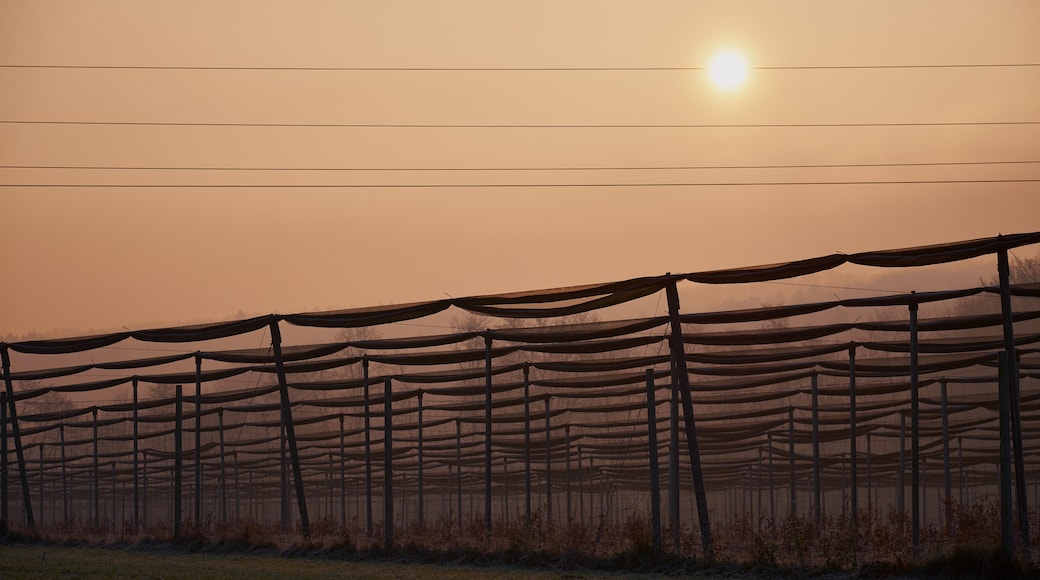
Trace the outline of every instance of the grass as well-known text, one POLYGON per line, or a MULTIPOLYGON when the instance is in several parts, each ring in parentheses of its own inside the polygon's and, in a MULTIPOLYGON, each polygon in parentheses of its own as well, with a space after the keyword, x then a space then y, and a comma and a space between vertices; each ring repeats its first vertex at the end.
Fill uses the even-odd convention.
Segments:
MULTIPOLYGON (((547 570, 527 570, 504 567, 488 567, 387 562, 362 562, 231 554, 158 553, 129 549, 112 549, 60 547, 36 545, 0 545, 0 578, 146 578, 214 580, 232 578, 248 578, 252 580, 306 578, 332 578, 375 579, 389 578, 456 579, 461 577, 476 579, 548 579, 593 577, 571 571, 564 573, 547 570)), ((633 580, 651 577, 646 575, 604 574, 597 572, 595 578, 613 578, 633 580)))

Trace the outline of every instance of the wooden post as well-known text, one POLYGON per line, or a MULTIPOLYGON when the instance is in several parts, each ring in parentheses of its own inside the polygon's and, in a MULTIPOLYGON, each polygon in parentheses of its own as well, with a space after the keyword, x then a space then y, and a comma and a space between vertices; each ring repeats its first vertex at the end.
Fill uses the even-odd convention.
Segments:
POLYGON ((757 451, 757 502, 758 508, 756 516, 757 530, 761 531, 763 504, 763 474, 762 449, 760 446, 757 451))
POLYGON ((202 361, 200 352, 195 352, 195 401, 194 442, 195 446, 194 453, 194 476, 195 480, 194 491, 194 520, 196 526, 202 526, 202 498, 203 494, 201 448, 201 424, 202 420, 201 397, 201 367, 202 361))
POLYGON ((820 455, 819 422, 818 393, 818 377, 816 372, 813 372, 811 378, 812 434, 813 474, 813 497, 814 507, 813 514, 816 525, 820 525, 822 514, 822 489, 820 455))
POLYGON ((1013 313, 1010 292, 1010 269, 1007 249, 1001 249, 998 253, 998 274, 1000 285, 1002 324, 1005 351, 1008 355, 1007 385, 1009 396, 1010 425, 1013 442, 1013 455, 1015 470, 1015 490, 1023 556, 1029 561, 1030 534, 1026 479, 1024 459, 1022 421, 1021 416, 1018 363, 1013 324, 1013 313))
POLYGON ((393 476, 392 415, 392 379, 386 378, 384 384, 384 541, 386 550, 392 549, 394 541, 394 513, 393 476))
POLYGON ((365 486, 366 508, 366 530, 368 535, 372 535, 373 525, 373 507, 372 474, 370 404, 369 363, 367 357, 362 356, 363 380, 364 420, 365 464, 365 486))
MULTIPOLYGON (((14 444, 19 471, 23 495, 23 504, 27 526, 31 528, 34 527, 34 518, 31 503, 30 490, 23 445, 22 445, 10 367, 11 367, 8 346, 4 343, 0 348, 0 359, 5 385, 7 404, 8 421, 11 427, 10 434, 14 444)), ((5 529, 8 520, 5 516, 3 520, 5 529)), ((6 484, 3 490, 7 490, 6 484)))
POLYGON ((146 448, 142 454, 142 521, 145 527, 147 527, 149 523, 149 517, 148 480, 148 452, 146 448))
POLYGON ((789 514, 792 521, 797 515, 797 491, 796 482, 795 459, 794 426, 794 408, 789 406, 788 413, 788 435, 789 475, 789 499, 790 503, 789 510, 789 514))
POLYGON ((853 555, 855 560, 858 553, 858 522, 859 518, 858 503, 858 453, 857 428, 856 367, 856 346, 853 342, 849 347, 849 397, 850 419, 850 460, 851 522, 853 541, 853 555))
POLYGON ((417 421, 418 439, 417 444, 418 478, 417 482, 418 488, 417 509, 418 513, 417 515, 419 527, 423 529, 425 518, 425 504, 424 473, 423 440, 424 431, 423 422, 423 391, 419 390, 417 397, 417 413, 418 417, 417 421))
POLYGON ((565 494, 566 500, 565 521, 568 525, 572 520, 572 513, 571 476, 571 453, 570 424, 565 425, 565 446, 566 450, 565 469, 565 494))
POLYGON ((709 561, 713 559, 711 534, 705 489, 700 460, 700 455, 685 355, 685 349, 682 337, 681 319, 679 313, 680 307, 676 281, 672 281, 666 288, 671 326, 670 347, 674 377, 678 382, 682 400, 683 414, 692 474, 694 491, 698 513, 704 558, 709 561))
POLYGON ((999 432, 1000 436, 999 455, 999 493, 1001 509, 1001 544, 1006 557, 1011 558, 1013 554, 1013 540, 1012 529, 1013 523, 1012 505, 1011 460, 1011 438, 1010 419, 1011 413, 1010 394, 1008 385, 1010 381, 1009 375, 1012 367, 1009 354, 1005 351, 999 353, 999 432))
POLYGON ((68 483, 66 468, 65 430, 65 425, 60 423, 59 427, 61 470, 63 506, 63 523, 67 524, 69 521, 69 506, 68 483))
POLYGON ((341 525, 346 526, 347 522, 346 507, 346 488, 345 465, 345 441, 344 414, 340 414, 339 418, 340 434, 340 507, 341 525))
POLYGON ((671 543, 673 551, 677 554, 681 553, 680 533, 681 529, 680 492, 679 485, 680 481, 679 466, 679 431, 678 424, 680 395, 678 391, 678 383, 674 379, 671 383, 669 407, 669 513, 671 543))
POLYGON ((655 553, 660 553, 662 546, 662 537, 660 503, 659 463, 657 437, 656 406, 654 384, 654 369, 646 369, 647 401, 648 442, 649 450, 650 472, 651 522, 653 548, 655 553))
POLYGON ((553 523, 552 503, 552 476, 551 445, 551 423, 550 419, 551 411, 551 395, 545 394, 545 418, 544 422, 545 428, 545 466, 546 520, 550 527, 553 523))
POLYGON ((912 545, 916 550, 920 545, 920 504, 921 500, 920 491, 920 471, 919 432, 920 428, 919 405, 918 341, 918 306, 917 302, 910 302, 909 307, 910 359, 911 431, 911 503, 912 545))
MULTIPOLYGON (((133 408, 132 413, 133 431, 132 452, 133 458, 132 462, 133 478, 133 530, 135 534, 139 532, 140 518, 139 462, 138 458, 139 452, 139 420, 138 397, 138 379, 135 375, 132 380, 132 402, 133 408)), ((64 456, 62 461, 64 467, 64 456)))
POLYGON ((92 434, 93 462, 93 487, 92 491, 93 513, 95 526, 100 526, 101 522, 100 514, 99 467, 98 428, 97 421, 98 409, 95 405, 92 409, 92 434))
POLYGON ((462 492, 462 471, 461 448, 461 421, 458 417, 455 419, 456 427, 456 466, 457 506, 458 522, 461 528, 463 524, 462 507, 463 503, 462 492))
POLYGON ((38 444, 38 455, 39 461, 38 472, 39 480, 38 484, 39 504, 39 522, 43 525, 45 521, 44 512, 44 445, 42 441, 38 444))
POLYGON ((772 432, 767 432, 768 462, 769 484, 770 521, 771 528, 775 527, 776 518, 775 511, 774 475, 773 464, 773 451, 772 432))
POLYGON ((867 468, 867 499, 868 517, 871 517, 872 509, 873 505, 872 494, 874 486, 872 479, 872 461, 871 438, 871 433, 866 433, 866 444, 867 448, 866 452, 867 468))
POLYGON ((523 387, 524 409, 524 439, 525 485, 525 512, 526 522, 530 524, 531 518, 532 486, 531 455, 530 401, 529 386, 529 363, 525 363, 523 369, 523 387))
POLYGON ((284 414, 280 414, 280 480, 279 484, 280 498, 280 529, 284 532, 290 531, 290 499, 288 467, 288 456, 287 439, 284 414))
POLYGON ((899 457, 897 477, 897 510, 901 513, 905 512, 905 448, 906 444, 905 429, 905 423, 906 415, 900 412, 900 428, 899 451, 899 457))
POLYGON ((280 390, 281 413, 285 427, 293 473, 302 533, 305 538, 310 538, 310 526, 306 503, 305 491, 299 454, 294 427, 281 347, 281 338, 278 320, 273 320, 270 325, 271 338, 280 390))
POLYGON ((226 472, 225 441, 224 439, 223 408, 217 409, 218 423, 219 451, 220 457, 219 461, 220 467, 219 479, 220 499, 221 519, 222 523, 226 525, 228 520, 227 497, 226 472))
POLYGON ((485 464, 484 483, 484 510, 485 532, 488 539, 492 531, 492 479, 491 475, 492 469, 492 352, 492 339, 488 336, 484 336, 485 348, 485 464))
MULTIPOLYGON (((8 489, 8 455, 7 418, 7 392, 0 392, 0 534, 6 534, 8 529, 9 506, 8 489)), ((64 424, 60 427, 63 435, 64 424)))
POLYGON ((235 507, 235 519, 236 523, 241 522, 241 516, 240 493, 241 488, 239 482, 239 465, 237 459, 237 450, 232 452, 233 458, 233 479, 235 491, 234 495, 235 507))
MULTIPOLYGON (((947 380, 940 380, 942 423, 943 458, 944 484, 944 498, 947 503, 951 501, 951 475, 948 413, 947 380)), ((949 518, 950 512, 942 510, 944 504, 940 504, 940 513, 942 513, 945 524, 945 529, 949 532, 952 528, 952 523, 949 518)))
POLYGON ((183 385, 175 385, 175 409, 173 487, 173 535, 175 540, 180 540, 182 520, 182 481, 183 447, 182 435, 183 429, 183 385))

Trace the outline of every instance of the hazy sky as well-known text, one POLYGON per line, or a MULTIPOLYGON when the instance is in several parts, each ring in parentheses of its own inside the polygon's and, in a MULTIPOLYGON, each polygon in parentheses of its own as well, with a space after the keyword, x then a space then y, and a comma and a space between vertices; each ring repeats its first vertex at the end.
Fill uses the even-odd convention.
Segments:
POLYGON ((1039 2, 454 2, 49 2, 0 0, 0 209, 0 334, 103 329, 226 318, 233 315, 338 308, 567 285, 798 259, 838 251, 853 252, 1040 230, 1040 163, 978 163, 1040 161, 1040 66, 897 68, 909 65, 1036 65, 1040 63, 1039 2), (727 93, 710 85, 705 70, 646 70, 661 67, 702 67, 721 49, 741 51, 753 69, 745 85, 727 93), (220 70, 74 67, 231 67, 220 70), (956 165, 863 167, 872 164, 960 163, 956 165))

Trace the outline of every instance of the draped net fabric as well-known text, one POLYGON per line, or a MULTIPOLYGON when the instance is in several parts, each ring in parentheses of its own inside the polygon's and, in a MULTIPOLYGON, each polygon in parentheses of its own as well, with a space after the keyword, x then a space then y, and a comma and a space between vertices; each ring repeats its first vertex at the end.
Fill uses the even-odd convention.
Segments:
MULTIPOLYGON (((22 355, 4 368, 18 408, 19 433, 27 450, 45 451, 42 462, 30 451, 25 469, 48 494, 57 494, 63 466, 74 496, 83 504, 96 468, 121 486, 131 481, 134 437, 148 461, 147 473, 158 494, 170 486, 176 400, 172 388, 180 384, 186 457, 195 457, 194 428, 198 417, 203 484, 210 494, 233 486, 218 473, 218 462, 234 453, 234 465, 256 479, 252 492, 269 499, 279 497, 286 396, 308 495, 335 505, 340 483, 354 494, 363 494, 367 464, 382 478, 386 427, 390 427, 394 476, 414 499, 421 468, 429 497, 447 501, 460 485, 475 493, 482 490, 487 421, 492 427, 493 484, 497 499, 522 493, 527 469, 557 486, 567 472, 626 490, 628 511, 644 507, 651 430, 665 466, 674 447, 684 498, 692 485, 686 436, 674 436, 673 421, 680 425, 676 363, 685 363, 707 483, 716 506, 729 490, 750 490, 748 473, 782 479, 790 458, 802 482, 820 461, 825 487, 838 488, 854 419, 861 448, 869 435, 872 478, 891 491, 899 468, 899 444, 913 386, 920 390, 921 456, 936 466, 951 443, 943 430, 957 438, 966 476, 981 481, 993 472, 997 421, 998 352, 1006 346, 997 287, 966 288, 706 312, 687 302, 676 316, 682 335, 671 341, 672 318, 665 312, 627 318, 569 318, 660 296, 673 284, 754 284, 823 272, 847 264, 889 268, 930 266, 1039 243, 1040 232, 905 249, 830 255, 778 264, 650 277, 597 284, 322 312, 262 316, 241 320, 71 338, 3 343, 4 354, 22 355), (420 334, 411 323, 451 312, 485 316, 487 328, 420 334), (271 325, 322 331, 326 339, 309 343, 270 345, 271 325), (158 342, 176 353, 134 359, 115 349, 158 342), (938 307, 968 300, 997 306, 985 312, 945 312, 938 307), (332 332, 376 326, 396 329, 393 335, 358 338, 332 332), (937 307, 916 321, 916 352, 911 355, 909 307, 937 307), (233 339, 247 335, 254 348, 224 347, 233 339), (655 423, 648 426, 648 392, 654 396, 655 423), (881 320, 866 316, 880 308, 894 315, 881 320), (822 457, 813 458, 813 438, 822 445, 822 457), (855 417, 849 405, 853 391, 858 399, 855 417), (95 429, 100 452, 92 454, 95 429)), ((1026 433, 1040 433, 1039 285, 1011 286, 1013 342, 1020 356, 1022 422, 1026 433)), ((1026 444, 1031 470, 1040 448, 1031 438, 1026 444)))

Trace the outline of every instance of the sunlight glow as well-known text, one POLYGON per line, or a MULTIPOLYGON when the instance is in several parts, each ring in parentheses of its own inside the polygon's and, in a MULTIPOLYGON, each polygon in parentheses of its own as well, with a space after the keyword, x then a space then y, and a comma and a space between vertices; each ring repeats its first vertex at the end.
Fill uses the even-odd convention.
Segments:
POLYGON ((735 51, 728 50, 718 53, 712 60, 709 69, 709 73, 713 83, 718 87, 724 90, 732 90, 743 84, 747 77, 748 71, 746 63, 743 57, 735 51))

